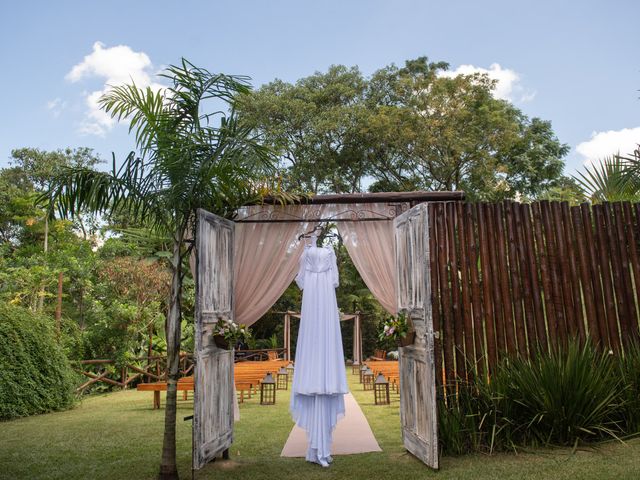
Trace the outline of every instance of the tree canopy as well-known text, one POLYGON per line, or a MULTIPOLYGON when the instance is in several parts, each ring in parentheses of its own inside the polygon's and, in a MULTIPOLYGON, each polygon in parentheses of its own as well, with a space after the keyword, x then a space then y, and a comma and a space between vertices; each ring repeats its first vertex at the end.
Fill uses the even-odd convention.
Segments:
POLYGON ((538 118, 529 118, 511 103, 494 97, 495 82, 482 74, 447 76, 448 63, 430 62, 425 56, 406 62, 404 67, 386 66, 366 78, 357 67, 331 66, 326 73, 318 72, 291 84, 278 79, 242 96, 238 107, 244 121, 259 132, 267 145, 274 149, 287 173, 286 182, 312 192, 404 191, 417 189, 434 190, 464 190, 471 199, 499 200, 516 196, 534 197, 554 185, 561 179, 564 157, 570 148, 558 140, 549 122, 538 118))

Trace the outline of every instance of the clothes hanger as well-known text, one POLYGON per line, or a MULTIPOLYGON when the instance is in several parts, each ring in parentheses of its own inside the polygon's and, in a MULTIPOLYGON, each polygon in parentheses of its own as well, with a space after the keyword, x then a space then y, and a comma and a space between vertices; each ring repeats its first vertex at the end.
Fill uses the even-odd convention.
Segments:
POLYGON ((309 238, 314 237, 312 236, 318 237, 322 234, 323 230, 323 227, 319 224, 313 229, 308 232, 299 235, 298 240, 300 240, 303 238, 309 238))

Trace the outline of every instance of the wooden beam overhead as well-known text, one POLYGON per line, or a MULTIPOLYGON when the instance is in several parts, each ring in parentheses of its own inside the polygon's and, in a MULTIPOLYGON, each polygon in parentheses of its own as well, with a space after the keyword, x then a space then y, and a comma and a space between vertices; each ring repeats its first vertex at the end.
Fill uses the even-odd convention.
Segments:
MULTIPOLYGON (((345 204, 368 203, 402 203, 407 202, 414 204, 430 201, 455 201, 464 200, 465 196, 464 191, 413 191, 411 192, 392 192, 358 193, 332 194, 315 195, 295 203, 306 204, 345 204)), ((264 204, 280 204, 278 200, 272 197, 264 197, 264 204)))

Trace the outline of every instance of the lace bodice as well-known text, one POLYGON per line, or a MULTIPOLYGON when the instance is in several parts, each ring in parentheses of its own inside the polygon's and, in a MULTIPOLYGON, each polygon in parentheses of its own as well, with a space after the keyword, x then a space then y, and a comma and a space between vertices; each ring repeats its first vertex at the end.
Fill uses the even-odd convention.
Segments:
POLYGON ((305 269, 312 272, 320 272, 328 270, 331 268, 334 256, 333 248, 325 247, 307 246, 303 254, 305 259, 305 269))
POLYGON ((334 289, 339 283, 335 252, 331 247, 318 247, 314 245, 307 245, 301 255, 298 274, 295 280, 300 289, 304 289, 304 281, 307 274, 317 274, 325 272, 330 275, 334 289))

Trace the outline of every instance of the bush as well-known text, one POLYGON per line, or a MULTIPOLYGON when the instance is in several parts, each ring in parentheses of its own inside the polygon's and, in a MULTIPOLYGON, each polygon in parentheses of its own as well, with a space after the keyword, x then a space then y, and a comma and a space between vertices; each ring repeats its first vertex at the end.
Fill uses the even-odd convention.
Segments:
POLYGON ((636 340, 628 344, 625 348, 625 355, 619 362, 619 370, 622 382, 625 387, 623 391, 624 399, 624 407, 621 411, 621 421, 626 432, 633 433, 640 432, 640 343, 636 340))
POLYGON ((628 346, 625 357, 614 356, 607 351, 603 352, 591 345, 572 342, 566 347, 557 349, 550 353, 541 353, 528 359, 518 357, 506 359, 497 365, 490 378, 472 378, 468 381, 448 386, 449 396, 439 395, 438 408, 440 442, 444 454, 461 454, 473 451, 487 451, 504 450, 522 446, 574 445, 580 442, 596 441, 636 433, 640 430, 640 347, 636 344, 628 346))
POLYGON ((74 391, 75 376, 62 349, 57 343, 46 318, 35 314, 24 308, 0 303, 0 420, 4 420, 72 407, 75 398, 74 391))

